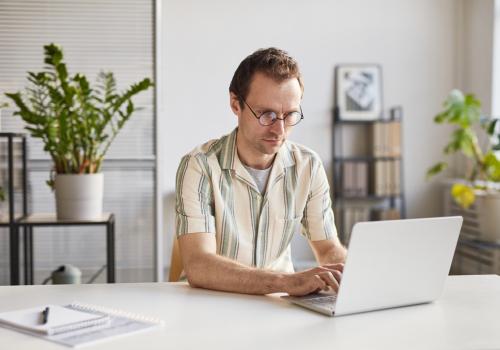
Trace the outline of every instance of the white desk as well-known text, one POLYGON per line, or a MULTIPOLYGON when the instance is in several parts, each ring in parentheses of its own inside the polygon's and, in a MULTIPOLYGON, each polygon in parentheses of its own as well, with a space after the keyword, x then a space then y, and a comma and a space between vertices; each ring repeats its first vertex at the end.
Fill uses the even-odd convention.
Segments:
MULTIPOLYGON (((449 278, 442 298, 431 304, 332 318, 291 305, 275 296, 251 296, 192 289, 184 284, 155 283, 129 284, 0 287, 0 312, 49 303, 68 303, 75 301, 122 309, 164 319, 165 328, 120 338, 94 345, 89 349, 250 349, 254 350, 281 349, 435 349, 500 349, 500 276, 485 276, 462 276, 449 278)), ((0 349, 61 349, 65 347, 12 331, 0 328, 0 349)))

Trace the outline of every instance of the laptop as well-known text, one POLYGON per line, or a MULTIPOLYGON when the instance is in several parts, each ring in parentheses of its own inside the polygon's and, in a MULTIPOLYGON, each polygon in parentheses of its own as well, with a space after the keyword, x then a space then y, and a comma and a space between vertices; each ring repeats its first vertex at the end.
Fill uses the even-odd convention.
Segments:
POLYGON ((338 316, 431 302, 439 298, 443 291, 445 282, 448 275, 463 220, 461 216, 367 222, 357 223, 353 228, 349 244, 348 253, 338 294, 323 292, 299 297, 281 296, 286 300, 306 308, 331 316, 338 316))

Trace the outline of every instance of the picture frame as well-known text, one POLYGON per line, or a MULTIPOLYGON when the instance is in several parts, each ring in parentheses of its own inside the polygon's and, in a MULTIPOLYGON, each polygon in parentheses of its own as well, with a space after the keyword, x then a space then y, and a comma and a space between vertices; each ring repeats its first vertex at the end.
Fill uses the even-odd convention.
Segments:
POLYGON ((371 121, 381 119, 383 110, 382 87, 382 70, 379 64, 342 64, 335 67, 335 101, 336 119, 346 121, 371 121))

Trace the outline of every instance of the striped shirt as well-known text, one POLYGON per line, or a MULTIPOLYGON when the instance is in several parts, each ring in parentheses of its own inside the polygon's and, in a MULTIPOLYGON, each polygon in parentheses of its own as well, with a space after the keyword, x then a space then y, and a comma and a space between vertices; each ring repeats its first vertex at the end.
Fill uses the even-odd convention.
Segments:
POLYGON ((198 147, 182 158, 177 172, 176 185, 176 230, 177 236, 190 233, 203 232, 215 234, 218 254, 250 266, 282 272, 293 272, 290 244, 293 235, 300 227, 303 235, 311 241, 328 239, 337 236, 331 204, 328 181, 321 160, 317 154, 304 146, 287 141, 282 145, 275 158, 264 195, 259 191, 255 182, 238 157, 236 149, 236 140, 237 128, 232 133, 219 139, 210 141, 198 147))

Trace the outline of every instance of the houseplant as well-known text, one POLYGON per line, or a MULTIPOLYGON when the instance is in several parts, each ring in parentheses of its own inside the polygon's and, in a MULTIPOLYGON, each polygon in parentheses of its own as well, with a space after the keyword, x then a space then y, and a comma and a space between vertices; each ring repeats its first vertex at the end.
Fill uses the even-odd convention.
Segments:
POLYGON ((32 137, 41 139, 53 162, 53 170, 48 184, 55 190, 57 215, 59 219, 88 220, 99 218, 102 213, 103 176, 100 171, 105 155, 116 136, 137 109, 132 102, 132 97, 154 85, 150 79, 146 78, 132 85, 122 93, 117 91, 115 78, 111 72, 102 72, 98 75, 96 87, 91 87, 87 78, 80 73, 70 76, 63 60, 63 50, 55 44, 44 45, 44 51, 46 68, 39 73, 28 72, 29 87, 22 93, 6 93, 19 109, 13 113, 23 119, 32 137))
MULTIPOLYGON (((447 123, 455 127, 450 140, 442 152, 447 156, 458 152, 462 154, 469 160, 470 168, 464 173, 464 179, 454 182, 451 188, 451 196, 462 208, 467 209, 480 198, 481 204, 477 212, 483 233, 490 237, 498 237, 498 227, 500 227, 500 193, 497 189, 500 182, 500 160, 498 155, 500 150, 500 135, 496 130, 499 119, 484 117, 481 111, 481 102, 472 94, 464 95, 460 90, 452 90, 445 101, 443 111, 434 117, 434 121, 439 124, 447 123), (486 147, 481 148, 478 133, 483 132, 487 138, 487 143, 486 147)), ((445 162, 440 162, 428 169, 427 176, 429 178, 441 172, 449 165, 445 162)))

